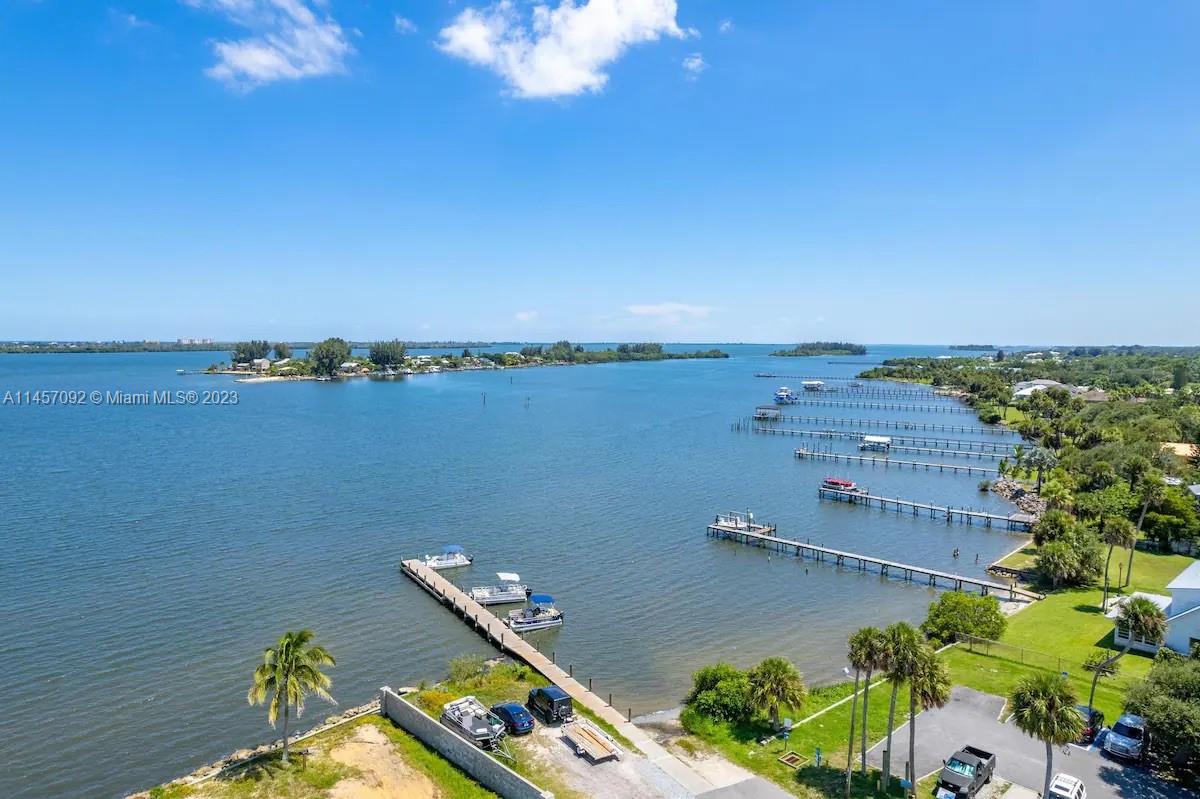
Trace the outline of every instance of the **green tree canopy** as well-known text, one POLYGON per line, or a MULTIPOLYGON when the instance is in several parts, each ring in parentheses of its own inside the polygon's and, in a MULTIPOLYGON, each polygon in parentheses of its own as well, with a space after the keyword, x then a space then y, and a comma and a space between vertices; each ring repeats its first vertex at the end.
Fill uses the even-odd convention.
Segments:
POLYGON ((233 352, 231 354, 231 358, 234 363, 245 363, 257 359, 266 358, 272 347, 270 343, 264 340, 252 340, 254 341, 239 342, 235 344, 233 352))
POLYGON ((390 341, 378 341, 371 344, 369 350, 369 360, 376 365, 383 367, 394 367, 403 364, 407 356, 406 346, 404 342, 395 339, 390 341))
POLYGON ((779 729, 779 710, 781 706, 799 710, 807 698, 807 690, 801 674, 790 661, 780 657, 771 657, 765 659, 749 673, 751 701, 756 710, 767 710, 774 728, 779 729))
POLYGON ((283 342, 276 342, 272 347, 274 354, 275 360, 288 359, 292 357, 293 350, 290 344, 283 342))
POLYGON ((1001 610, 1000 603, 995 597, 959 592, 945 592, 940 595, 937 600, 930 605, 927 616, 920 628, 927 638, 939 645, 954 642, 958 634, 966 634, 991 640, 998 640, 1006 629, 1007 619, 1001 610))
POLYGON ((335 374, 343 363, 350 358, 350 347, 344 339, 333 337, 318 343, 312 348, 309 357, 313 364, 315 373, 319 375, 328 376, 335 374))

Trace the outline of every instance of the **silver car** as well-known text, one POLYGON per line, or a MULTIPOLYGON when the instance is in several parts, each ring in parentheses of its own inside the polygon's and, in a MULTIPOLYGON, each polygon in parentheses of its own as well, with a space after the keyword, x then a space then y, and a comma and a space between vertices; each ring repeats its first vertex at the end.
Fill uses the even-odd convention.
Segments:
POLYGON ((1105 738, 1103 748, 1106 752, 1116 757, 1129 760, 1140 760, 1143 753, 1143 746, 1146 735, 1145 721, 1142 717, 1132 714, 1123 714, 1112 727, 1105 738))

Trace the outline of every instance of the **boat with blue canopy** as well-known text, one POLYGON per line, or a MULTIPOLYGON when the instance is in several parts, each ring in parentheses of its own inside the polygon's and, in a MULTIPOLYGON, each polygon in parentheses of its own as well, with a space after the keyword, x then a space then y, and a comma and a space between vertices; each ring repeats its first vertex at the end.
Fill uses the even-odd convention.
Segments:
POLYGON ((471 565, 472 557, 465 554, 462 547, 454 544, 443 546, 441 555, 426 555, 423 560, 424 565, 435 570, 451 569, 471 565))
POLYGON ((510 612, 504 622, 514 631, 518 633, 561 626, 563 622, 564 613, 555 607, 554 599, 550 594, 530 594, 525 608, 510 612))

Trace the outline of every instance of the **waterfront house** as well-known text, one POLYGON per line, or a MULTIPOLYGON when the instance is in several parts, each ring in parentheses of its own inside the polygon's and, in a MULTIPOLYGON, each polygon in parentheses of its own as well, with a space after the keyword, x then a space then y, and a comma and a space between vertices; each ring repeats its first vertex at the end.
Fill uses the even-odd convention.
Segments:
MULTIPOLYGON (((1131 595, 1148 599, 1162 609, 1168 621, 1164 645, 1181 654, 1189 654, 1194 646, 1200 645, 1200 560, 1194 562, 1167 585, 1169 596, 1137 592, 1131 595)), ((1158 647, 1136 637, 1130 645, 1129 630, 1115 622, 1114 642, 1119 648, 1129 644, 1131 649, 1153 654, 1158 647)), ((1116 620, 1121 604, 1128 599, 1120 598, 1111 604, 1107 616, 1116 620)))
POLYGON ((250 363, 251 368, 255 371, 264 372, 270 368, 271 364, 270 359, 265 358, 252 359, 250 363))

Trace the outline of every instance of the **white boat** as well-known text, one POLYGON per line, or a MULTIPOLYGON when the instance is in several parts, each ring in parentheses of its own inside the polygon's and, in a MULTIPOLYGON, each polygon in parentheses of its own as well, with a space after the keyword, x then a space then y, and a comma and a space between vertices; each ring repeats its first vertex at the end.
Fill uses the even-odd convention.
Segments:
POLYGON ((517 573, 500 572, 496 574, 500 582, 498 585, 472 587, 468 593, 471 598, 482 605, 505 604, 524 602, 531 594, 531 589, 526 585, 520 583, 520 577, 517 573))
POLYGON ((457 545, 445 545, 440 555, 426 555, 423 560, 425 566, 435 570, 439 570, 463 567, 471 564, 472 558, 464 553, 463 548, 457 545))
POLYGON ((785 386, 786 387, 781 387, 775 392, 774 397, 776 403, 786 403, 791 402, 794 398, 789 388, 785 386))
POLYGON ((491 713, 485 705, 473 696, 467 696, 444 704, 440 721, 447 727, 481 748, 489 750, 496 749, 505 734, 505 725, 498 717, 491 713))
POLYGON ((530 594, 526 607, 519 610, 512 610, 504 621, 513 631, 518 633, 549 628, 562 625, 564 613, 554 606, 554 600, 552 596, 545 594, 530 594))
POLYGON ((803 390, 811 392, 819 392, 824 390, 825 382, 818 380, 811 380, 809 381, 803 381, 802 386, 803 390))
POLYGON ((867 435, 861 436, 858 448, 863 451, 869 450, 876 451, 888 452, 892 444, 892 438, 889 436, 867 435))

